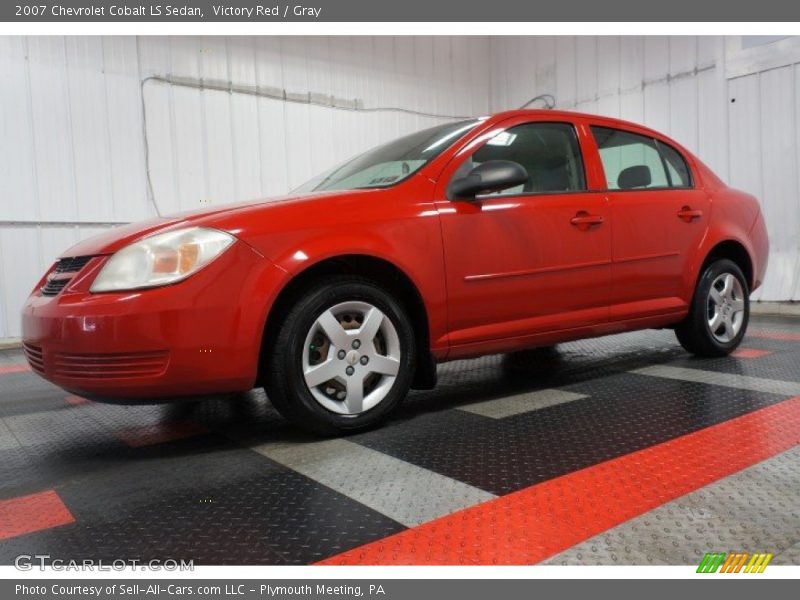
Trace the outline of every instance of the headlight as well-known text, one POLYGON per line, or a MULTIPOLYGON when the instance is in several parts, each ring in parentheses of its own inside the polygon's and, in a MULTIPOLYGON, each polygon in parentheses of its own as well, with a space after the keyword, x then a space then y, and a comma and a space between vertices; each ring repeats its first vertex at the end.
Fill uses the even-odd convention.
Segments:
POLYGON ((105 265, 91 286, 91 292, 117 291, 160 286, 178 282, 190 276, 222 254, 233 242, 235 238, 227 233, 213 229, 195 227, 166 232, 145 238, 126 247, 114 254, 105 265))

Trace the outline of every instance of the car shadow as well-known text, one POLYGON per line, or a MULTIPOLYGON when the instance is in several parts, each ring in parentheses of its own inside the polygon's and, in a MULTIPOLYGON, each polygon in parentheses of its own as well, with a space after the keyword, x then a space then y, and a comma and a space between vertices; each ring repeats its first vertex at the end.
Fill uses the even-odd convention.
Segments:
MULTIPOLYGON (((590 340, 502 355, 494 355, 472 360, 455 361, 438 365, 439 381, 435 390, 413 391, 382 427, 396 427, 421 416, 454 409, 474 403, 555 387, 561 387, 613 375, 686 356, 685 352, 674 342, 667 344, 610 344, 590 340)), ((164 418, 168 420, 191 420, 201 423, 211 431, 221 434, 234 441, 250 446, 261 444, 304 443, 319 441, 320 437, 306 433, 284 420, 272 406, 263 390, 254 390, 221 399, 173 404, 164 407, 164 418)))

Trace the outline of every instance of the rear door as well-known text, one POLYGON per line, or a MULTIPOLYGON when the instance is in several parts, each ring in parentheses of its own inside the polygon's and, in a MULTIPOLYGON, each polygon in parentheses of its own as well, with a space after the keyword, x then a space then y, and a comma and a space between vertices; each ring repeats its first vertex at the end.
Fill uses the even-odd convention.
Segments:
POLYGON ((687 288, 684 279, 689 270, 689 262, 704 237, 709 219, 710 201, 704 190, 696 189, 687 162, 675 148, 654 138, 629 131, 592 125, 591 129, 605 173, 612 220, 614 225, 612 235, 611 320, 634 318, 669 313, 684 309, 690 299, 683 297, 687 288))

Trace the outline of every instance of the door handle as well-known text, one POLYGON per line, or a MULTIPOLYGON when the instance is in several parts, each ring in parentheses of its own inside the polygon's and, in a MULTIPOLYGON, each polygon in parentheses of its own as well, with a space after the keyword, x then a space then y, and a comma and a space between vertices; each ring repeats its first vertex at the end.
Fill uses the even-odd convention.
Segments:
POLYGON ((585 211, 580 211, 569 221, 572 225, 577 227, 580 231, 586 231, 595 225, 601 225, 604 220, 602 216, 598 215, 592 215, 585 211))
POLYGON ((677 216, 683 220, 688 223, 692 222, 693 220, 701 218, 703 213, 702 210, 695 210, 688 206, 683 206, 679 212, 678 210, 677 216))

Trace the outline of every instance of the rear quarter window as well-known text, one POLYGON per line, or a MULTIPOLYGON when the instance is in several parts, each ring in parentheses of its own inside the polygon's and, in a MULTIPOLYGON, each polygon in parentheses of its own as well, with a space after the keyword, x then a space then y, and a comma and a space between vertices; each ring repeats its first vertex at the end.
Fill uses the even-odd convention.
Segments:
POLYGON ((657 142, 658 148, 663 159, 667 167, 671 187, 681 187, 685 188, 692 187, 692 180, 690 171, 686 162, 679 152, 670 146, 662 142, 657 142))

